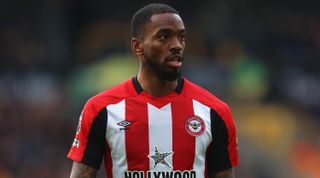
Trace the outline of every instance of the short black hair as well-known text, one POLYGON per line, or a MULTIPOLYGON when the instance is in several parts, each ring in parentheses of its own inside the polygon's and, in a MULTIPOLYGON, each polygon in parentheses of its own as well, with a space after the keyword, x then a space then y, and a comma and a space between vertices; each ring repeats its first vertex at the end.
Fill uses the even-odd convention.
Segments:
POLYGON ((133 16, 131 22, 131 33, 132 37, 138 38, 142 38, 144 34, 145 28, 149 22, 150 19, 152 15, 156 14, 169 13, 179 14, 175 9, 170 6, 166 4, 157 3, 153 3, 148 5, 147 5, 138 10, 133 16))

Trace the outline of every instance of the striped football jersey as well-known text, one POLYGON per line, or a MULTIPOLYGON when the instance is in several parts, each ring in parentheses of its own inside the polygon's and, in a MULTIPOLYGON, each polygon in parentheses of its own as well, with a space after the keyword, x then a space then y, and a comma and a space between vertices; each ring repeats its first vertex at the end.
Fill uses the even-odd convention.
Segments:
POLYGON ((98 169, 103 158, 105 162, 105 167, 108 178, 172 178, 176 177, 187 178, 201 178, 208 177, 211 173, 228 169, 238 164, 238 156, 235 125, 229 107, 215 96, 184 78, 179 78, 176 90, 163 97, 157 97, 151 96, 142 89, 136 77, 134 77, 89 99, 85 105, 80 117, 74 141, 68 155, 70 159, 98 169))

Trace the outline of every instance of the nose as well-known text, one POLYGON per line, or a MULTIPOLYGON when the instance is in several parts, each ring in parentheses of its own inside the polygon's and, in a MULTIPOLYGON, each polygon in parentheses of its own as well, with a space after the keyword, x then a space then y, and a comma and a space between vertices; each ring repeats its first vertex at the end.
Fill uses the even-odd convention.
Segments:
POLYGON ((178 53, 176 52, 181 53, 181 50, 182 52, 184 46, 184 42, 180 41, 178 37, 177 38, 173 38, 171 42, 170 51, 173 52, 178 53))

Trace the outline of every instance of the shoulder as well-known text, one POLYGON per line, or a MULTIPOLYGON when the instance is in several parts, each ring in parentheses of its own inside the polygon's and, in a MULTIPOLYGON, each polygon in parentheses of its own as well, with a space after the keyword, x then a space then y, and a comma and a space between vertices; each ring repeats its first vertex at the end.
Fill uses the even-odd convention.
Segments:
POLYGON ((184 94, 185 96, 193 99, 209 107, 219 114, 221 118, 229 119, 231 116, 231 111, 229 106, 225 102, 221 100, 216 96, 207 90, 196 84, 186 79, 184 79, 184 94))
POLYGON ((129 80, 124 81, 121 83, 102 92, 90 98, 86 103, 84 107, 84 109, 89 110, 94 113, 97 113, 102 109, 111 104, 114 104, 119 102, 126 98, 131 96, 136 95, 136 93, 133 86, 132 79, 127 79, 129 80))

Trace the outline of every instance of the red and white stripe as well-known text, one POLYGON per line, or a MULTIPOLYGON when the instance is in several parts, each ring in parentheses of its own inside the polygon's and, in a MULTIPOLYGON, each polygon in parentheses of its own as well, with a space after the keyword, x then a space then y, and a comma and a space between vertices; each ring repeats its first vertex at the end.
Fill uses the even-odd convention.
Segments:
MULTIPOLYGON (((128 167, 126 157, 125 136, 125 132, 120 131, 119 129, 114 129, 119 127, 116 123, 123 121, 125 118, 125 100, 123 100, 118 103, 107 106, 108 113, 107 118, 108 116, 108 120, 106 132, 106 136, 108 143, 109 146, 111 150, 112 168, 112 174, 114 178, 121 177, 123 177, 122 173, 128 169, 128 167)), ((109 164, 111 163, 107 163, 105 164, 109 164)))
POLYGON ((197 137, 196 136, 195 151, 195 158, 193 166, 193 170, 197 171, 196 172, 196 177, 203 177, 205 174, 205 166, 204 168, 205 162, 205 156, 206 150, 210 143, 212 138, 211 131, 211 125, 210 108, 206 106, 195 100, 193 100, 194 114, 198 116, 204 120, 205 124, 205 132, 201 135, 197 137))
POLYGON ((146 104, 133 98, 130 98, 108 106, 107 105, 108 117, 106 136, 111 152, 110 154, 112 162, 108 163, 113 165, 112 174, 114 178, 123 176, 123 172, 129 170, 160 171, 183 170, 195 170, 197 174, 197 178, 201 178, 205 176, 205 156, 206 150, 211 140, 210 108, 195 100, 182 98, 168 103, 160 108, 149 103, 146 104), (188 118, 193 115, 197 115, 204 120, 206 126, 205 131, 202 135, 196 137, 189 135, 185 128, 185 123, 188 118), (164 159, 172 168, 166 166, 162 164, 158 164, 154 168, 154 160, 147 157, 153 155, 156 147, 160 153, 169 152, 173 152, 164 159), (116 124, 124 120, 128 121, 132 124, 127 126, 128 130, 120 130, 121 126, 116 124))

